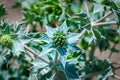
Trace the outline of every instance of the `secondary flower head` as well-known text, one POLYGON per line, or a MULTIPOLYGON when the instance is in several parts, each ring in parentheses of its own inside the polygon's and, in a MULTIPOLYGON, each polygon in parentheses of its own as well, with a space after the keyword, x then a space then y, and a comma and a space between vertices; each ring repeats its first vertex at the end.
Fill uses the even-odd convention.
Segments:
POLYGON ((24 33, 26 30, 22 28, 22 26, 24 23, 24 22, 17 24, 13 24, 9 23, 5 20, 1 20, 0 27, 0 46, 2 49, 5 48, 11 51, 8 51, 11 52, 12 50, 12 52, 16 54, 16 52, 20 52, 23 51, 23 45, 22 40, 24 40, 25 38, 24 33), (23 38, 24 35, 24 39, 23 38))
POLYGON ((6 34, 5 34, 1 36, 0 39, 0 44, 2 44, 4 46, 8 46, 12 45, 12 40, 10 35, 6 34))
POLYGON ((67 25, 65 20, 61 25, 55 28, 52 28, 48 26, 46 26, 46 35, 42 36, 41 40, 42 40, 48 43, 50 48, 54 48, 58 50, 61 55, 65 55, 67 52, 68 51, 72 51, 73 52, 79 49, 76 45, 75 43, 79 40, 79 34, 75 33, 68 32, 68 30, 67 25))

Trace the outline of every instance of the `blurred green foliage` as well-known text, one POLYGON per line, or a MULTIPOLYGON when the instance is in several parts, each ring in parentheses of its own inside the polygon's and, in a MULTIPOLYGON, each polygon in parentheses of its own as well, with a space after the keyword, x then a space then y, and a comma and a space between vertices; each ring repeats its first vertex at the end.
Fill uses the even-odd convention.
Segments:
POLYGON ((113 53, 119 53, 120 50, 115 47, 120 43, 120 9, 119 0, 21 0, 23 1, 18 1, 11 7, 16 8, 21 7, 24 16, 22 20, 23 22, 14 23, 10 23, 3 19, 7 12, 5 9, 3 4, 0 4, 0 18, 2 19, 0 23, 0 80, 62 80, 92 80, 92 76, 88 76, 95 73, 98 80, 107 80, 110 76, 114 76, 114 69, 110 58, 113 53), (104 60, 99 59, 95 54, 96 47, 102 52, 107 50, 111 52, 108 58, 104 60), (44 32, 39 32, 35 30, 36 26, 46 30, 44 32), (30 26, 34 30, 29 31, 30 26), (109 17, 112 13, 113 17, 109 17), (113 28, 113 25, 118 28, 113 28), (112 12, 109 14, 108 16, 108 12, 112 12), (110 46, 112 42, 113 46, 110 46))

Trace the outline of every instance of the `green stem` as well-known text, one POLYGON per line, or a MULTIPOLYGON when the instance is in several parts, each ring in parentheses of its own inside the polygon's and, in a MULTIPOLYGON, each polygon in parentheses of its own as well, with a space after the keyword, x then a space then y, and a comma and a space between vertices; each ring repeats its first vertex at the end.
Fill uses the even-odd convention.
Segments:
POLYGON ((81 76, 80 79, 84 79, 91 78, 94 76, 98 75, 102 72, 100 70, 99 72, 91 73, 84 76, 81 76))
POLYGON ((56 51, 55 60, 53 61, 57 62, 58 58, 58 51, 56 51))
POLYGON ((79 35, 79 40, 87 31, 85 28, 79 35))
MULTIPOLYGON (((111 51, 108 57, 108 59, 110 59, 113 53, 112 51, 111 51)), ((117 45, 115 43, 112 48, 113 48, 117 45)))
POLYGON ((51 64, 49 61, 42 57, 40 55, 30 48, 28 46, 24 45, 24 48, 31 53, 36 57, 37 57, 41 60, 48 64, 51 64))
POLYGON ((120 80, 120 77, 118 75, 114 75, 112 76, 118 80, 120 80))
POLYGON ((86 10, 87 15, 90 19, 89 7, 88 9, 87 1, 85 0, 84 2, 84 6, 86 10))
POLYGON ((116 25, 118 23, 116 22, 102 22, 100 23, 92 23, 91 25, 92 27, 96 26, 109 25, 116 25))
POLYGON ((107 13, 107 14, 96 21, 93 23, 97 23, 102 21, 106 18, 110 16, 113 12, 111 11, 107 13))
POLYGON ((36 24, 34 25, 32 25, 32 32, 36 32, 36 24))
POLYGON ((90 51, 89 56, 89 61, 92 61, 94 57, 95 46, 94 43, 90 51))

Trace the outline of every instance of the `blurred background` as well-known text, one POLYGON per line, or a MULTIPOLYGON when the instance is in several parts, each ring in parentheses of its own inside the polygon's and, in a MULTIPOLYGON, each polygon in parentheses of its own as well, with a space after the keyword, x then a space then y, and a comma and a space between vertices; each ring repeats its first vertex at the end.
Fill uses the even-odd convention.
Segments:
MULTIPOLYGON (((4 3, 5 5, 5 7, 8 13, 5 17, 9 22, 21 22, 22 18, 23 18, 22 9, 20 8, 12 8, 12 7, 16 1, 17 0, 0 0, 0 3, 4 3)), ((101 59, 106 59, 110 53, 111 52, 107 50, 103 52, 100 52, 99 49, 96 49, 95 53, 97 53, 95 55, 99 57, 101 59)), ((116 62, 120 61, 120 53, 115 53, 113 55, 112 53, 111 61, 113 62, 115 62, 118 61, 116 62)), ((116 48, 119 50, 120 50, 120 44, 117 44, 116 48)), ((117 70, 116 72, 118 75, 119 77, 120 75, 120 70, 117 70)), ((115 27, 117 26, 113 26, 113 28, 115 27)), ((113 46, 112 42, 111 45, 112 46, 113 46)), ((112 78, 111 80, 113 80, 112 78)))

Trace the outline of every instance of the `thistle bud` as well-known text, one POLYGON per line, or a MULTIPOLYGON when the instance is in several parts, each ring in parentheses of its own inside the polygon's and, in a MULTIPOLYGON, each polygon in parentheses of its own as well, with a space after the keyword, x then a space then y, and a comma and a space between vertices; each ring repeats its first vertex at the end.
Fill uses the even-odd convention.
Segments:
POLYGON ((4 36, 3 34, 0 38, 0 44, 2 44, 4 46, 8 46, 12 45, 12 40, 10 35, 6 34, 4 36))
POLYGON ((67 35, 62 31, 57 31, 53 36, 52 40, 53 38, 53 45, 58 48, 65 46, 67 43, 67 35))

